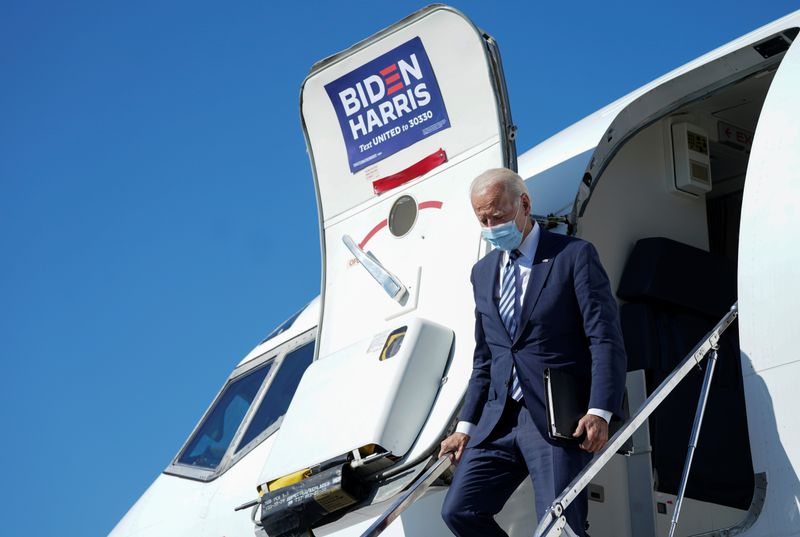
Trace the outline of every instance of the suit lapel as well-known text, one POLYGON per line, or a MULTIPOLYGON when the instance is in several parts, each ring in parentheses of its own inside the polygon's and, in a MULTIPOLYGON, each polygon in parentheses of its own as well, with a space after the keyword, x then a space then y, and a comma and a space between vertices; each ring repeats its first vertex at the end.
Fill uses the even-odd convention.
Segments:
POLYGON ((519 324, 516 335, 515 341, 519 338, 528 322, 539 298, 541 291, 553 265, 553 261, 552 257, 555 253, 552 247, 551 233, 541 228, 539 241, 534 258, 531 272, 526 289, 524 301, 522 305, 522 312, 519 318, 519 324))

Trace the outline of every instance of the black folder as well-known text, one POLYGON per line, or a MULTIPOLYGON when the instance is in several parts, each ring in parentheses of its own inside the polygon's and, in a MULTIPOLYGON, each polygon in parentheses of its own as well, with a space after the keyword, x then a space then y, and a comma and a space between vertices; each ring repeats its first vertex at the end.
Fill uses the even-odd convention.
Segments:
POLYGON ((549 436, 553 439, 567 440, 579 443, 584 439, 571 436, 577 427, 579 420, 587 413, 590 395, 590 378, 583 378, 561 369, 546 368, 544 373, 545 403, 549 436))
MULTIPOLYGON (((567 440, 577 443, 583 442, 586 433, 577 438, 572 436, 577 427, 579 420, 587 413, 589 404, 591 385, 591 379, 579 376, 562 369, 554 369, 546 368, 544 374, 545 402, 549 435, 551 439, 567 440)), ((611 419, 608 432, 609 440, 620 428, 625 422, 615 414, 611 419)), ((632 440, 630 439, 620 448, 619 453, 630 453, 632 449, 632 440)), ((627 389, 623 396, 623 413, 627 418, 628 412, 627 389)))

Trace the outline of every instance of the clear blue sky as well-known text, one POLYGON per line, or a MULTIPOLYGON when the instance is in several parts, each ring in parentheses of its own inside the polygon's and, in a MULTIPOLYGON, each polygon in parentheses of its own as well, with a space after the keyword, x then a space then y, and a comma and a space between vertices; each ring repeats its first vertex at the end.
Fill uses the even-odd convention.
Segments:
MULTIPOLYGON (((319 293, 320 259, 315 199, 298 113, 298 89, 312 63, 369 35, 424 5, 420 2, 140 1, 136 2, 5 0, 0 5, 0 386, 1 534, 18 536, 52 532, 67 536, 105 535, 172 458, 236 363, 275 325, 319 293)), ((454 3, 500 42, 521 152, 659 75, 799 7, 795 1, 679 1, 665 2, 458 2, 454 3)))

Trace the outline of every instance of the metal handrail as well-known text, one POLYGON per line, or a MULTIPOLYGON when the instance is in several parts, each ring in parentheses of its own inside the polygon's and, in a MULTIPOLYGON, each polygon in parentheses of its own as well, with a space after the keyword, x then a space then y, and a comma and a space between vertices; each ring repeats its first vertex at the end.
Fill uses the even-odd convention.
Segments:
POLYGON ((361 534, 361 537, 375 537, 384 531, 394 520, 429 488, 445 471, 451 467, 452 463, 449 453, 440 458, 424 473, 413 483, 411 487, 399 496, 391 505, 365 532, 361 534))
POLYGON ((603 468, 613 456, 664 400, 695 366, 699 365, 708 352, 717 347, 722 335, 738 316, 738 301, 705 337, 684 359, 680 364, 645 401, 636 413, 616 433, 599 453, 554 501, 547 513, 543 516, 533 537, 549 537, 561 534, 565 525, 564 511, 603 468))

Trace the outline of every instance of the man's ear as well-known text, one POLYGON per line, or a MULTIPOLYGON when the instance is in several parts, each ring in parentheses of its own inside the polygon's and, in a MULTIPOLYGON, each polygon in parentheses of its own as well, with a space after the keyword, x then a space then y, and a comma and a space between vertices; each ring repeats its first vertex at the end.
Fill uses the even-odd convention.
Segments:
POLYGON ((523 203, 525 211, 526 211, 526 215, 530 215, 532 207, 531 200, 529 194, 523 192, 522 197, 523 203))

